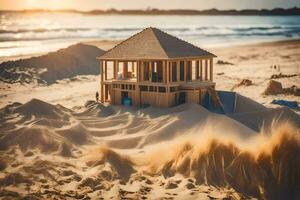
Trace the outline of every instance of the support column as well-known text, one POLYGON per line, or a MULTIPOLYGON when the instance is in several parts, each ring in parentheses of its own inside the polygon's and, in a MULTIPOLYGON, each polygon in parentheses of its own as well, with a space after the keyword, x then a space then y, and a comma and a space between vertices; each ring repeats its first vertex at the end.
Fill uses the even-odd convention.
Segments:
POLYGON ((213 60, 211 57, 210 62, 210 80, 213 81, 213 60))
POLYGON ((187 62, 185 59, 184 64, 184 80, 186 83, 187 79, 187 62))
POLYGON ((190 61, 185 62, 187 63, 187 68, 186 66, 187 70, 187 81, 188 79, 189 77, 189 81, 193 80, 193 75, 192 77, 193 72, 193 68, 192 61, 188 60, 190 61))
POLYGON ((116 61, 113 61, 113 78, 116 79, 117 78, 116 71, 116 67, 117 69, 116 65, 116 61))
POLYGON ((103 74, 103 61, 100 61, 100 65, 101 75, 100 90, 101 88, 100 95, 100 99, 101 103, 104 103, 104 94, 103 96, 104 91, 102 90, 104 90, 103 83, 103 77, 104 79, 103 74))
POLYGON ((137 75, 136 73, 137 81, 138 82, 140 82, 140 62, 139 61, 135 62, 138 64, 136 64, 137 70, 136 68, 137 75))
POLYGON ((104 64, 105 68, 104 72, 105 74, 105 80, 107 80, 107 61, 105 61, 105 66, 104 64))
POLYGON ((200 72, 200 80, 202 81, 203 80, 203 76, 202 63, 202 59, 199 60, 199 66, 200 70, 199 74, 200 72))
POLYGON ((166 83, 166 70, 167 72, 165 62, 163 59, 162 64, 162 69, 163 67, 162 71, 163 75, 162 73, 163 79, 163 83, 166 83))
POLYGON ((135 62, 131 62, 132 72, 135 72, 135 62))
POLYGON ((144 81, 144 62, 142 61, 140 61, 140 80, 143 81, 144 81))
POLYGON ((127 78, 128 70, 128 62, 124 62, 123 65, 123 78, 127 78))
POLYGON ((192 61, 188 61, 190 66, 189 69, 190 76, 189 74, 190 78, 191 82, 193 79, 193 62, 192 61))
POLYGON ((176 70, 177 74, 176 72, 177 76, 177 80, 174 81, 180 81, 180 61, 177 61, 176 64, 176 70))
POLYGON ((119 69, 119 61, 117 59, 116 64, 116 79, 118 79, 119 69))
POLYGON ((166 61, 165 62, 166 71, 165 69, 166 73, 166 77, 165 75, 166 79, 166 82, 168 85, 169 81, 169 63, 170 62, 166 61))
POLYGON ((152 82, 152 77, 153 79, 152 75, 153 69, 153 64, 154 64, 151 60, 149 63, 149 81, 152 82))
POLYGON ((196 60, 196 64, 195 69, 196 67, 195 72, 195 79, 198 80, 199 78, 199 60, 196 60))
POLYGON ((108 100, 108 85, 105 85, 104 88, 105 88, 104 99, 107 100, 108 100))
POLYGON ((205 80, 208 80, 208 61, 209 60, 205 59, 205 80))
POLYGON ((171 62, 169 61, 168 63, 170 70, 169 82, 173 82, 173 62, 171 62))

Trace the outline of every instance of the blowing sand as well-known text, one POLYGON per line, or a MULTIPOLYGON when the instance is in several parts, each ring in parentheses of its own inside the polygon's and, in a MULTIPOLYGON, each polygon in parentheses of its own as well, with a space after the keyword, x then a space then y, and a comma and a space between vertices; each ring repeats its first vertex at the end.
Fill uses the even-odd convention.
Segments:
MULTIPOLYGON (((90 101, 83 106, 72 110, 58 105, 53 105, 34 99, 24 104, 14 103, 1 109, 1 137, 0 141, 1 153, 1 171, 0 176, 1 196, 36 198, 88 198, 121 199, 125 198, 140 199, 157 199, 162 198, 191 199, 262 198, 272 199, 279 196, 293 198, 299 196, 299 180, 300 161, 297 157, 300 147, 299 129, 287 123, 281 123, 280 127, 273 126, 269 132, 257 132, 238 122, 224 115, 214 114, 195 104, 187 104, 164 110, 154 108, 138 109, 106 106, 90 101)), ((294 120, 299 120, 299 116, 293 116, 294 120)))
POLYGON ((288 41, 244 46, 226 47, 211 50, 219 56, 215 61, 222 60, 215 67, 214 77, 217 84, 217 89, 229 90, 243 79, 249 79, 254 83, 248 86, 242 85, 233 90, 247 97, 239 96, 237 100, 237 112, 229 115, 214 114, 197 104, 186 104, 167 109, 151 108, 140 109, 129 107, 102 105, 91 100, 99 87, 98 76, 82 76, 71 79, 66 79, 49 86, 10 84, 1 84, 0 115, 0 199, 14 199, 26 197, 30 199, 182 199, 299 199, 300 183, 300 140, 299 135, 300 121, 299 110, 292 110, 276 106, 269 103, 275 98, 300 101, 299 97, 290 95, 262 95, 271 75, 279 73, 278 69, 270 68, 271 65, 280 65, 280 72, 284 74, 298 74, 291 77, 277 79, 286 87, 293 85, 299 86, 300 41, 288 41))

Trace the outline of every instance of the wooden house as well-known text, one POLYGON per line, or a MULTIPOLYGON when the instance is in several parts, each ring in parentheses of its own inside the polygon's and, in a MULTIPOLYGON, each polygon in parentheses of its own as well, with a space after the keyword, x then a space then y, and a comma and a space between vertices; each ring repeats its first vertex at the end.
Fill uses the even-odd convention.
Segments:
POLYGON ((137 106, 144 106, 149 105, 157 107, 169 107, 184 103, 196 103, 203 104, 205 94, 211 89, 214 89, 215 85, 213 81, 213 59, 215 55, 191 44, 168 34, 156 28, 149 27, 143 30, 117 45, 98 58, 100 62, 101 71, 100 94, 101 103, 108 102, 115 105, 125 104, 129 100, 130 104, 137 106))

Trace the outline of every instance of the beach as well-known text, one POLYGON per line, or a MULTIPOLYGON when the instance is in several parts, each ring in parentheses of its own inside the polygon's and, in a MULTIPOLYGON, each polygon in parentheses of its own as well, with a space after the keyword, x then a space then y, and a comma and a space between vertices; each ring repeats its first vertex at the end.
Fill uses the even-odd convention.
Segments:
MULTIPOLYGON (((43 84, 18 82, 13 84, 1 82, 0 89, 0 127, 2 131, 0 141, 0 198, 57 199, 211 199, 272 199, 279 197, 299 197, 299 178, 300 161, 296 155, 300 150, 299 128, 300 124, 299 109, 290 109, 270 103, 275 99, 281 99, 300 102, 300 97, 290 94, 266 95, 264 93, 271 79, 279 81, 284 89, 293 86, 300 87, 300 40, 286 40, 251 44, 208 47, 206 49, 215 54, 213 75, 217 90, 232 91, 239 94, 236 114, 226 115, 213 113, 196 104, 187 104, 165 109, 152 107, 144 108, 104 105, 95 102, 95 93, 100 90, 100 75, 83 75, 56 81, 51 84, 43 84), (279 186, 290 189, 278 189, 279 186), (277 78, 273 77, 282 74, 277 78)), ((121 40, 95 40, 83 42, 107 51, 121 40)))
MULTIPOLYGON (((217 90, 235 91, 260 103, 268 107, 278 107, 278 105, 271 104, 272 100, 277 99, 282 99, 294 101, 299 101, 299 97, 292 95, 262 95, 272 75, 280 74, 291 75, 297 75, 287 78, 275 79, 281 83, 284 88, 290 87, 294 85, 300 88, 300 69, 299 40, 288 40, 263 43, 256 43, 249 45, 242 45, 208 48, 209 51, 214 52, 218 56, 215 60, 214 66, 214 78, 217 90), (239 83, 244 79, 249 79, 254 83, 248 86, 233 87, 239 83), (274 70, 274 65, 280 67, 274 70)), ((13 102, 17 102, 24 103, 28 101, 32 98, 37 98, 55 104, 61 104, 69 108, 75 106, 84 104, 87 100, 94 99, 95 92, 99 89, 99 76, 88 76, 86 77, 79 77, 77 81, 68 79, 60 81, 60 83, 51 85, 46 87, 40 87, 28 85, 17 84, 13 85, 5 83, 1 84, 1 94, 0 103, 1 107, 13 102), (64 95, 57 95, 60 91, 64 95), (61 86, 65 89, 60 90, 61 86)), ((96 46, 104 50, 108 50, 121 41, 105 41, 95 41, 85 42, 87 44, 96 46)))
MULTIPOLYGON (((279 170, 294 166, 299 170, 299 159, 288 160, 283 152, 292 154, 299 150, 298 142, 300 142, 298 135, 300 120, 298 109, 290 110, 271 103, 275 99, 300 101, 299 96, 283 94, 277 95, 263 95, 272 75, 276 74, 293 75, 276 79, 283 87, 300 86, 300 40, 283 41, 234 46, 218 47, 207 49, 217 55, 214 65, 214 78, 217 90, 234 91, 241 95, 236 113, 228 116, 212 113, 197 104, 187 104, 166 109, 150 108, 142 109, 118 106, 103 105, 93 102, 95 93, 99 88, 99 75, 86 75, 61 80, 49 85, 17 83, 1 83, 0 111, 1 117, 1 128, 4 132, 0 141, 1 152, 0 163, 1 171, 0 175, 1 197, 21 198, 19 197, 36 198, 124 199, 209 199, 272 198, 274 188, 262 187, 262 183, 273 185, 272 178, 279 178, 276 173, 268 177, 260 176, 261 173, 269 173, 270 168, 266 167, 262 158, 277 160, 269 166, 279 170), (245 79, 251 80, 251 84, 238 84, 245 79), (269 122, 271 129, 260 129, 269 122), (279 157, 274 157, 274 151, 282 152, 279 157), (275 164, 285 159, 285 164, 281 166, 275 164), (290 149, 277 148, 288 144, 290 149), (270 124, 275 117, 278 121, 274 124, 270 124), (232 173, 239 174, 236 178, 232 178, 232 173), (217 169, 223 169, 222 173, 217 169)), ((121 41, 92 41, 87 44, 96 46, 104 50, 108 50, 121 41)), ((289 169, 285 178, 296 176, 297 172, 289 169)), ((288 184, 292 192, 297 191, 298 183, 288 184)), ((283 190, 279 195, 287 195, 283 190)), ((285 179, 281 179, 284 185, 285 179)))

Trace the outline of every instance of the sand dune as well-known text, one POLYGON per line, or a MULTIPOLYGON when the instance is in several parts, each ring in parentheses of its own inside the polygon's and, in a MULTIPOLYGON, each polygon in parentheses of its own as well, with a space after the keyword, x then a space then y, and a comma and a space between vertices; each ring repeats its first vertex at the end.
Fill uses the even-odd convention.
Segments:
POLYGON ((30 58, 4 62, 0 64, 0 81, 8 83, 40 83, 51 84, 59 80, 66 78, 70 78, 79 75, 95 75, 99 74, 99 66, 98 62, 96 58, 104 53, 104 51, 94 46, 79 43, 63 49, 40 56, 30 58))
POLYGON ((260 198, 273 199, 280 199, 284 198, 295 199, 299 194, 299 168, 300 160, 292 155, 300 150, 299 130, 291 128, 287 123, 279 127, 274 127, 269 138, 260 137, 254 138, 261 141, 260 150, 250 149, 245 150, 238 142, 233 139, 227 138, 224 140, 220 135, 210 138, 201 137, 195 140, 195 136, 187 138, 179 138, 161 149, 148 156, 150 156, 149 163, 145 164, 149 167, 149 171, 155 174, 162 174, 167 177, 173 176, 177 173, 183 174, 186 177, 194 177, 198 184, 205 184, 214 185, 222 187, 230 186, 241 193, 260 198), (163 156, 159 153, 162 151, 166 152, 168 148, 176 151, 168 152, 163 156))
MULTIPOLYGON (((300 160, 288 155, 297 155, 300 151, 299 129, 288 124, 284 124, 278 127, 273 124, 269 132, 257 132, 239 122, 224 115, 214 114, 199 105, 187 104, 167 109, 148 108, 138 109, 119 106, 109 106, 89 101, 84 106, 69 109, 59 105, 53 105, 34 98, 25 104, 15 103, 6 106, 0 110, 1 129, 0 146, 2 153, 0 157, 0 163, 1 171, 0 175, 1 195, 5 196, 35 198, 64 198, 68 196, 72 198, 95 198, 99 197, 117 199, 128 198, 139 199, 143 198, 156 199, 161 197, 184 199, 188 197, 192 199, 225 198, 246 198, 250 197, 272 199, 288 195, 291 199, 299 195, 299 178, 300 160)), ((299 120, 299 116, 288 112, 285 115, 295 120, 299 120)), ((271 112, 267 109, 260 112, 269 112, 269 117, 276 116, 276 112, 271 112)), ((236 114, 248 116, 248 112, 241 112, 236 114)))

